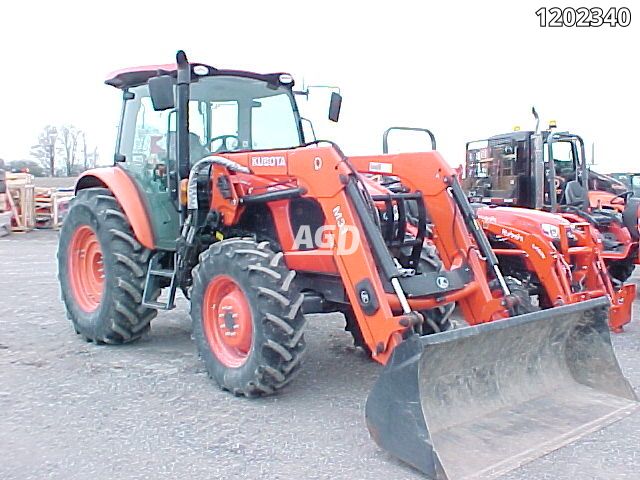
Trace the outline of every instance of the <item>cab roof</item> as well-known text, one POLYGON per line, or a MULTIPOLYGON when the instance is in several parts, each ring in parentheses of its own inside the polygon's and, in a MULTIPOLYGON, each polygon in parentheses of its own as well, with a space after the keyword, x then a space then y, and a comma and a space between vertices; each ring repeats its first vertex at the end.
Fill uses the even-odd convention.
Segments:
MULTIPOLYGON (((122 89, 138 86, 146 83, 151 78, 162 75, 170 75, 176 78, 177 70, 177 64, 165 64, 163 65, 152 65, 133 67, 118 70, 109 74, 104 83, 122 89)), ((280 85, 280 75, 289 75, 284 72, 262 74, 240 70, 220 69, 201 63, 190 63, 191 69, 192 77, 215 76, 234 76, 252 78, 276 85, 280 85)), ((287 84, 293 86, 293 81, 287 84)))

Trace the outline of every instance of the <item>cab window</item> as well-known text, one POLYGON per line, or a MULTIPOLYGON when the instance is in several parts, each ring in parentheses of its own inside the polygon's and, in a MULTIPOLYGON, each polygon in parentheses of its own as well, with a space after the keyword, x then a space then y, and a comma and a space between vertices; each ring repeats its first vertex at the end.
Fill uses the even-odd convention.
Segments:
POLYGON ((301 145, 295 117, 293 112, 291 99, 288 94, 283 93, 254 99, 251 112, 251 147, 256 150, 289 148, 301 145))

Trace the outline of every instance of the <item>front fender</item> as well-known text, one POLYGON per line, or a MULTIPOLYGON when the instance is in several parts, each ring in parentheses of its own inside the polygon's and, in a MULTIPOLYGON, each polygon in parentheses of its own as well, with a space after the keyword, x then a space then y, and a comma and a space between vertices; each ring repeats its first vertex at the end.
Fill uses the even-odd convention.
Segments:
POLYGON ((127 173, 119 166, 97 168, 86 171, 82 174, 76 183, 75 189, 76 193, 84 188, 101 187, 108 188, 114 195, 124 212, 132 227, 135 236, 142 245, 149 249, 155 249, 155 240, 147 209, 140 192, 135 183, 127 173))

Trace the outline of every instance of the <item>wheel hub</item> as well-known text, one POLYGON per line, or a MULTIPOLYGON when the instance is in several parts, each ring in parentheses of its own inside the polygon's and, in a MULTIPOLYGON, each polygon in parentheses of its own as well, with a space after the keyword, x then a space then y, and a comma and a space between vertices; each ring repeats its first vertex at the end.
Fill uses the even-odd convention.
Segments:
POLYGON ((238 284, 230 277, 223 275, 212 278, 205 292, 203 306, 203 319, 205 335, 214 354, 224 365, 231 367, 239 367, 246 361, 251 347, 253 334, 251 309, 244 293, 238 284))
POLYGON ((93 229, 87 225, 81 225, 73 234, 69 245, 68 256, 68 268, 71 289, 75 299, 81 309, 89 313, 95 311, 99 306, 104 288, 104 264, 102 251, 97 237, 93 229))
POLYGON ((222 298, 217 308, 218 324, 224 343, 232 347, 238 348, 245 352, 249 350, 251 339, 251 325, 246 323, 248 319, 250 323, 250 316, 243 293, 234 290, 222 298))

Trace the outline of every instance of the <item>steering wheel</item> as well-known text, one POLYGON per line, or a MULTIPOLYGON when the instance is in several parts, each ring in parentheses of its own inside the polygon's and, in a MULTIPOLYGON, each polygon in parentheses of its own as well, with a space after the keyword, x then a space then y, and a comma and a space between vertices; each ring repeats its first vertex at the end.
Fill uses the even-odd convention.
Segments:
POLYGON ((207 147, 211 148, 213 142, 221 140, 222 142, 221 146, 212 153, 218 153, 231 150, 226 143, 228 139, 236 139, 239 146, 240 142, 239 136, 231 134, 224 134, 226 135, 221 135, 214 137, 208 142, 207 147))
POLYGON ((610 202, 612 204, 625 205, 628 201, 630 197, 634 196, 634 193, 631 191, 626 191, 613 197, 610 202), (619 199, 622 201, 617 201, 615 200, 619 199))

